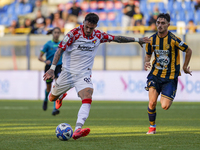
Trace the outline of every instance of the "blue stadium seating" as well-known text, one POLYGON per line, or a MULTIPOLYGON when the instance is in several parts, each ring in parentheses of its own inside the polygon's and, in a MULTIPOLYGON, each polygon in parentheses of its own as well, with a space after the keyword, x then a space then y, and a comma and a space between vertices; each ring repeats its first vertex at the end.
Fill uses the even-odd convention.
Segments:
POLYGON ((196 25, 200 25, 200 10, 197 10, 195 16, 195 21, 194 21, 196 25))
POLYGON ((14 4, 10 4, 9 6, 8 4, 7 14, 14 14, 15 12, 15 5, 14 4))
POLYGON ((173 1, 171 0, 169 0, 167 6, 167 10, 171 13, 172 13, 174 9, 173 8, 173 1))
POLYGON ((165 6, 163 2, 159 2, 158 5, 159 11, 163 13, 167 12, 166 11, 165 6))
POLYGON ((27 3, 23 5, 23 12, 21 13, 25 14, 33 12, 32 11, 32 5, 28 3, 27 3))
MULTIPOLYGON (((146 20, 147 24, 153 11, 155 5, 157 5, 160 11, 161 12, 165 12, 163 13, 169 12, 171 17, 171 25, 176 25, 177 20, 178 21, 185 21, 187 25, 189 20, 194 20, 195 24, 200 25, 200 11, 195 11, 194 6, 195 2, 191 0, 182 1, 178 0, 168 0, 168 2, 165 6, 165 3, 161 2, 148 2, 148 0, 140 0, 139 3, 140 10, 143 14, 146 20)), ((98 26, 120 26, 121 24, 121 19, 123 14, 122 11, 123 7, 123 3, 120 1, 109 1, 101 2, 101 4, 104 4, 105 8, 98 9, 99 7, 100 2, 92 1, 88 2, 88 1, 79 0, 76 2, 83 2, 81 8, 85 10, 83 11, 90 12, 94 12, 98 14, 100 18, 98 26), (111 16, 115 15, 115 17, 111 16)), ((0 24, 5 24, 3 25, 9 26, 12 21, 17 19, 17 15, 24 15, 28 13, 32 12, 33 7, 31 3, 22 4, 15 0, 15 2, 2 8, 0 8, 0 18, 1 16, 0 24)), ((117 33, 118 32, 112 31, 113 33, 117 33)), ((29 2, 32 1, 33 0, 29 0, 29 2)), ((70 3, 72 4, 71 0, 70 3)))
POLYGON ((7 15, 8 14, 2 14, 1 17, 1 24, 7 26, 11 25, 10 24, 9 19, 7 15))
POLYGON ((148 8, 149 13, 152 13, 154 9, 154 7, 156 4, 157 3, 151 2, 149 3, 147 8, 148 8))
POLYGON ((176 11, 177 12, 183 11, 182 2, 180 1, 175 1, 173 5, 173 7, 176 11))
POLYGON ((140 3, 139 8, 140 6, 140 11, 144 14, 147 10, 147 5, 145 1, 140 1, 140 3))
POLYGON ((15 14, 20 15, 24 14, 23 13, 23 4, 19 3, 18 2, 15 6, 15 14))
POLYGON ((194 16, 195 17, 194 11, 190 11, 186 12, 186 18, 185 16, 186 20, 185 18, 186 24, 191 20, 195 21, 194 20, 194 16))
POLYGON ((194 6, 194 4, 192 7, 192 2, 190 1, 186 1, 184 2, 185 8, 185 10, 188 11, 192 11, 192 10, 194 6))
POLYGON ((178 12, 176 16, 176 21, 186 21, 185 14, 184 12, 178 12))
POLYGON ((171 22, 170 20, 171 25, 176 25, 177 20, 176 17, 176 13, 172 13, 170 14, 171 22))

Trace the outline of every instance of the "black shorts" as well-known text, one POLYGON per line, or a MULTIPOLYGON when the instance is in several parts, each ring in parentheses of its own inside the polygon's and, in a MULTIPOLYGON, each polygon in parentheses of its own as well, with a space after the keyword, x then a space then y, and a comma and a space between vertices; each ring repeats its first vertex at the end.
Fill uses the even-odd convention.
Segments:
MULTIPOLYGON (((58 78, 59 74, 60 75, 62 67, 62 65, 57 65, 55 71, 54 72, 55 78, 58 78)), ((51 65, 46 65, 45 68, 45 73, 50 69, 51 65)), ((48 84, 50 84, 54 81, 51 79, 50 79, 46 80, 47 85, 48 84)))

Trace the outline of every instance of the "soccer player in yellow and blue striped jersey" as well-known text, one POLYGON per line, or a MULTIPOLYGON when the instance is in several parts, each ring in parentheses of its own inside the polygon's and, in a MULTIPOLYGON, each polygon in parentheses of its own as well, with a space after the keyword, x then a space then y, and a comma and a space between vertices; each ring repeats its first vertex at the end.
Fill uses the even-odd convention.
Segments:
POLYGON ((175 97, 176 93, 177 86, 178 80, 178 76, 182 74, 180 74, 180 50, 186 53, 183 67, 183 71, 187 74, 192 75, 189 67, 188 66, 191 57, 192 51, 185 42, 181 41, 181 39, 169 31, 167 30, 170 25, 170 15, 162 13, 158 15, 156 23, 157 28, 157 32, 150 37, 151 43, 146 44, 146 52, 144 68, 146 70, 151 67, 151 63, 150 62, 152 54, 154 53, 154 59, 152 63, 152 66, 151 70, 147 77, 147 85, 146 90, 149 91, 149 98, 148 113, 150 125, 149 130, 147 134, 156 134, 156 126, 155 122, 156 118, 156 110, 157 98, 161 92, 161 97, 160 101, 161 103, 161 107, 166 110, 169 109, 175 97))

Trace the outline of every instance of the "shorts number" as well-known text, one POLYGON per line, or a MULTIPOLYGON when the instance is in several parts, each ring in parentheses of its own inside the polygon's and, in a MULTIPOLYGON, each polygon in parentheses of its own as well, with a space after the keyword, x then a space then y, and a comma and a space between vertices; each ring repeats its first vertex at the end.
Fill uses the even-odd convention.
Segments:
POLYGON ((91 82, 91 78, 84 78, 84 81, 88 83, 91 82))

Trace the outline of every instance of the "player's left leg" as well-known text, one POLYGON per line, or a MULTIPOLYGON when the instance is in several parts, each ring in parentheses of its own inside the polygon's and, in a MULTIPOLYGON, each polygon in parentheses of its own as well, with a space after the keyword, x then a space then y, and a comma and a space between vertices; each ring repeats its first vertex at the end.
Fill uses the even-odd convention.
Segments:
POLYGON ((173 101, 168 98, 167 98, 162 95, 160 100, 161 106, 164 110, 168 110, 172 104, 173 101))
POLYGON ((76 81, 74 84, 75 87, 79 97, 81 98, 82 102, 82 104, 80 108, 78 113, 77 118, 75 129, 75 131, 72 137, 76 140, 77 139, 81 137, 87 136, 89 134, 90 130, 91 129, 87 128, 82 129, 82 127, 84 124, 89 115, 91 105, 92 101, 93 88, 93 84, 92 84, 90 72, 86 73, 88 74, 85 74, 77 76, 76 81))
POLYGON ((176 94, 177 86, 178 79, 173 79, 175 80, 171 80, 169 81, 164 84, 163 84, 161 93, 161 97, 160 102, 161 102, 161 106, 164 110, 168 110, 172 104, 176 94))
POLYGON ((78 92, 79 97, 82 99, 82 104, 79 110, 78 115, 77 121, 76 124, 75 131, 72 137, 76 140, 77 139, 81 137, 87 136, 89 134, 90 130, 89 128, 82 129, 82 127, 84 124, 89 115, 91 105, 92 101, 93 88, 92 90, 92 88, 86 88, 78 92))

